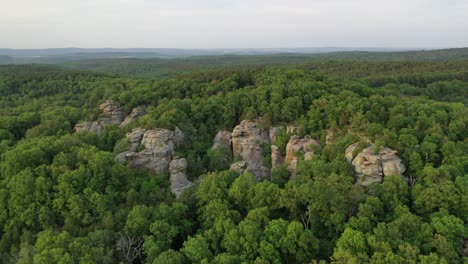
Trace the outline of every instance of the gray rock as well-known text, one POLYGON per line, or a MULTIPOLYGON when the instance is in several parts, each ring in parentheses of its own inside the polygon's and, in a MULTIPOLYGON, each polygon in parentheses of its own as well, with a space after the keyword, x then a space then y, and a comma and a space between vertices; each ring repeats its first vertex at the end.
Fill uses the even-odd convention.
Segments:
POLYGON ((298 160, 297 153, 302 153, 305 160, 310 160, 314 153, 314 148, 319 148, 321 147, 320 143, 316 140, 310 138, 310 136, 306 136, 303 138, 296 136, 292 136, 289 140, 286 146, 286 154, 285 161, 288 165, 288 169, 293 173, 295 172, 297 166, 298 160))
MULTIPOLYGON (((357 183, 363 186, 367 186, 374 183, 380 183, 383 181, 383 177, 393 175, 403 175, 406 169, 400 158, 396 155, 397 151, 384 147, 377 152, 373 151, 375 147, 371 146, 366 148, 354 157, 351 163, 355 168, 357 183)), ((348 152, 353 152, 357 147, 351 148, 353 143, 346 151, 348 162, 350 156, 348 152)))
POLYGON ((216 135, 213 141, 212 149, 222 148, 230 151, 231 149, 231 132, 227 131, 219 131, 216 135))
POLYGON ((179 198, 182 192, 188 188, 191 188, 194 184, 194 183, 188 180, 187 177, 186 173, 187 165, 187 160, 184 158, 175 158, 170 162, 169 166, 170 176, 171 188, 171 192, 177 197, 175 198, 179 198))
POLYGON ((247 166, 246 170, 255 175, 257 180, 260 181, 270 176, 269 169, 263 166, 263 161, 262 144, 269 144, 269 136, 268 131, 262 128, 255 122, 243 120, 239 125, 235 127, 231 135, 233 152, 234 159, 239 158, 246 162, 247 166))
POLYGON ((124 120, 120 125, 120 127, 123 127, 128 125, 136 121, 141 117, 146 114, 146 106, 138 106, 134 108, 133 108, 131 112, 124 120))
POLYGON ((271 151, 272 169, 273 169, 283 164, 284 163, 284 159, 281 154, 278 147, 274 145, 271 146, 271 151))

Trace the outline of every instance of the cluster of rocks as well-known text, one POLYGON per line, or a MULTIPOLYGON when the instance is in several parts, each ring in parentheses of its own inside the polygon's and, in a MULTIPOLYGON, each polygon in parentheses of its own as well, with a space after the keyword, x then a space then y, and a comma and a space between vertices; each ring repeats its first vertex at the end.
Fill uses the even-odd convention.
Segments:
POLYGON ((384 147, 377 149, 372 145, 365 148, 356 155, 354 155, 360 143, 354 143, 347 148, 345 152, 345 156, 348 162, 354 166, 357 180, 357 184, 364 186, 376 183, 381 183, 384 176, 398 175, 402 176, 406 169, 400 158, 396 155, 397 151, 384 147))
MULTIPOLYGON (((213 148, 222 147, 230 151, 236 162, 232 163, 230 168, 240 174, 246 171, 256 176, 257 182, 270 177, 271 173, 270 169, 263 164, 263 149, 265 145, 269 145, 275 143, 279 135, 284 128, 277 126, 278 127, 263 128, 256 122, 248 120, 243 120, 231 133, 227 131, 219 131, 214 140, 213 144, 213 148)), ((286 156, 282 157, 278 147, 275 145, 271 145, 271 165, 272 169, 277 167, 283 164, 287 164, 290 171, 294 174, 298 160, 302 155, 306 159, 310 159, 314 152, 314 147, 321 147, 317 140, 312 139, 308 136, 301 138, 295 135, 292 135, 286 147, 286 156)), ((297 127, 292 126, 288 126, 285 132, 289 135, 297 132, 297 127)))
POLYGON ((146 114, 146 107, 142 106, 135 107, 130 114, 124 120, 124 115, 120 106, 117 102, 111 100, 107 100, 99 107, 103 114, 105 116, 94 121, 87 121, 75 125, 75 131, 78 132, 83 131, 87 131, 101 135, 103 132, 105 126, 114 125, 118 125, 122 127, 126 126, 140 118, 142 116, 146 114))
POLYGON ((184 134, 177 127, 174 131, 159 128, 148 130, 141 128, 136 128, 126 134, 126 138, 129 145, 128 150, 117 155, 116 160, 123 162, 127 162, 128 166, 132 168, 145 168, 155 175, 159 175, 169 171, 171 175, 171 191, 178 197, 183 190, 192 186, 192 182, 188 181, 186 173, 187 161, 183 158, 174 157, 175 149, 184 139, 184 134))

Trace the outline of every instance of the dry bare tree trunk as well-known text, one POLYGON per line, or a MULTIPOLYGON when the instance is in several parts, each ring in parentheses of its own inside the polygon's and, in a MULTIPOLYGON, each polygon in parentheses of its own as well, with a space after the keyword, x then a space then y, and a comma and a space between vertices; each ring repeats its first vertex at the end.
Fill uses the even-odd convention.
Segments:
POLYGON ((141 257, 141 253, 143 242, 144 242, 142 237, 136 238, 135 238, 131 236, 125 232, 121 232, 120 237, 116 244, 117 250, 125 264, 132 264, 135 260, 139 259, 142 264, 144 262, 143 261, 141 257))

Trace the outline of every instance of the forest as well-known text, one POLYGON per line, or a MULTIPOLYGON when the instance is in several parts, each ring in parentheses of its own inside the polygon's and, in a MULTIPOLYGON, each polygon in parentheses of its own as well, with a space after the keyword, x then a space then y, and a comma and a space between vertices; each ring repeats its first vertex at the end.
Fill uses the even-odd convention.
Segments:
POLYGON ((226 59, 211 57, 178 59, 162 66, 145 60, 132 59, 75 65, 0 65, 0 263, 233 263, 423 263, 468 263, 468 60, 403 60, 399 59, 365 60, 319 60, 260 63, 248 63, 262 57, 226 59), (190 183, 175 195, 172 184, 183 172, 173 172, 173 162, 161 172, 155 172, 159 163, 139 167, 136 161, 149 151, 150 140, 145 140, 148 131, 185 135, 182 139, 170 143, 170 159, 186 161, 185 183, 190 183), (367 171, 358 171, 355 161, 368 150, 370 158, 387 149, 398 163, 399 173, 385 173, 376 181, 368 184, 367 171), (264 177, 249 168, 254 162, 236 154, 235 143, 256 145, 253 153, 261 156, 257 168, 267 171, 264 177), (252 124, 251 132, 279 128, 274 138, 263 141, 248 138, 241 124, 252 124), (144 106, 144 113, 127 125, 115 122, 115 112, 130 117, 139 106, 144 106), (288 151, 292 139, 314 141, 312 149, 300 148, 288 151), (220 131, 227 131, 226 136, 232 138, 225 147, 214 144, 220 131), (294 158, 294 169, 286 162, 274 165, 275 155, 294 158), (134 149, 130 137, 138 131, 147 131, 134 149), (233 165, 246 163, 247 169, 240 172, 233 165), (124 153, 125 160, 119 160, 119 153, 124 153), (240 60, 231 64, 228 59, 240 60))

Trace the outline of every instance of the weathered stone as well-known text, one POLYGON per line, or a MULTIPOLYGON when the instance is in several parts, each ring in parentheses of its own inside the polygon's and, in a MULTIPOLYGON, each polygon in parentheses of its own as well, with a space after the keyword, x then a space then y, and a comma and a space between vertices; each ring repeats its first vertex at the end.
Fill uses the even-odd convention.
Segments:
POLYGON ((99 135, 102 135, 103 131, 103 127, 101 125, 98 121, 88 121, 78 124, 76 124, 74 128, 77 133, 83 131, 87 131, 91 133, 95 133, 99 135))
POLYGON ((182 143, 183 143, 184 139, 185 141, 185 136, 183 132, 177 127, 175 127, 174 134, 175 139, 175 143, 178 145, 182 143))
POLYGON ((187 160, 184 158, 178 158, 176 157, 170 162, 169 167, 171 187, 171 192, 177 197, 175 198, 179 198, 182 192, 186 189, 191 187, 195 184, 194 183, 188 180, 187 177, 186 173, 187 165, 187 160))
POLYGON ((142 116, 146 114, 146 107, 144 106, 138 106, 134 108, 133 108, 131 112, 124 120, 120 125, 122 127, 126 126, 136 121, 142 116))
POLYGON ((100 108, 104 114, 109 117, 103 118, 101 118, 100 121, 101 125, 105 126, 108 125, 117 125, 121 123, 123 119, 123 116, 122 111, 120 105, 116 102, 111 100, 107 100, 102 105, 101 103, 100 108))
POLYGON ((123 118, 121 109, 118 103, 113 101, 109 100, 100 105, 100 108, 103 112, 106 117, 101 118, 96 121, 88 121, 78 124, 76 124, 74 128, 76 132, 84 131, 88 131, 91 133, 95 133, 101 136, 105 126, 112 125, 119 125, 123 118))
POLYGON ((281 154, 278 147, 274 145, 272 145, 271 148, 271 153, 272 169, 273 169, 279 166, 284 163, 284 159, 281 154))
MULTIPOLYGON (((385 147, 381 148, 378 152, 373 151, 375 147, 371 146, 366 148, 362 151, 353 159, 351 163, 355 168, 357 183, 363 186, 367 186, 374 183, 381 183, 384 176, 397 175, 401 175, 405 172, 405 167, 400 158, 396 155, 396 151, 390 149, 385 147)), ((350 147, 354 145, 353 143, 346 151, 348 162, 350 157, 349 152, 353 152, 358 147, 350 147)))
POLYGON ((354 154, 355 151, 358 147, 360 143, 358 142, 357 142, 347 147, 347 149, 345 151, 345 157, 348 163, 351 163, 355 157, 354 154))
POLYGON ((289 170, 294 173, 296 169, 298 160, 296 153, 300 153, 304 154, 304 159, 311 159, 314 153, 314 148, 320 147, 320 143, 316 140, 310 138, 310 136, 305 136, 304 138, 300 138, 297 136, 292 136, 289 140, 286 147, 286 154, 285 161, 288 165, 289 170))
POLYGON ((130 146, 128 151, 133 152, 137 152, 138 149, 142 140, 144 133, 145 135, 146 129, 142 128, 133 128, 132 131, 126 134, 127 141, 130 143, 130 146))
POLYGON ((231 132, 227 131, 219 131, 216 135, 213 141, 212 149, 222 148, 230 151, 231 149, 231 132))
POLYGON ((247 163, 244 161, 241 161, 231 164, 230 169, 231 170, 235 171, 236 173, 241 174, 245 171, 247 167, 247 163))
POLYGON ((175 137, 174 132, 166 129, 156 129, 152 130, 147 130, 142 137, 140 144, 145 147, 141 152, 128 152, 125 157, 130 167, 139 168, 144 168, 148 169, 153 173, 157 175, 166 172, 173 155, 175 146, 175 137))
POLYGON ((246 170, 255 175, 257 180, 260 181, 270 176, 269 169, 263 166, 263 157, 262 144, 269 144, 269 138, 268 131, 262 128, 255 122, 245 120, 235 127, 231 135, 233 152, 234 159, 239 158, 246 162, 247 166, 246 170))

